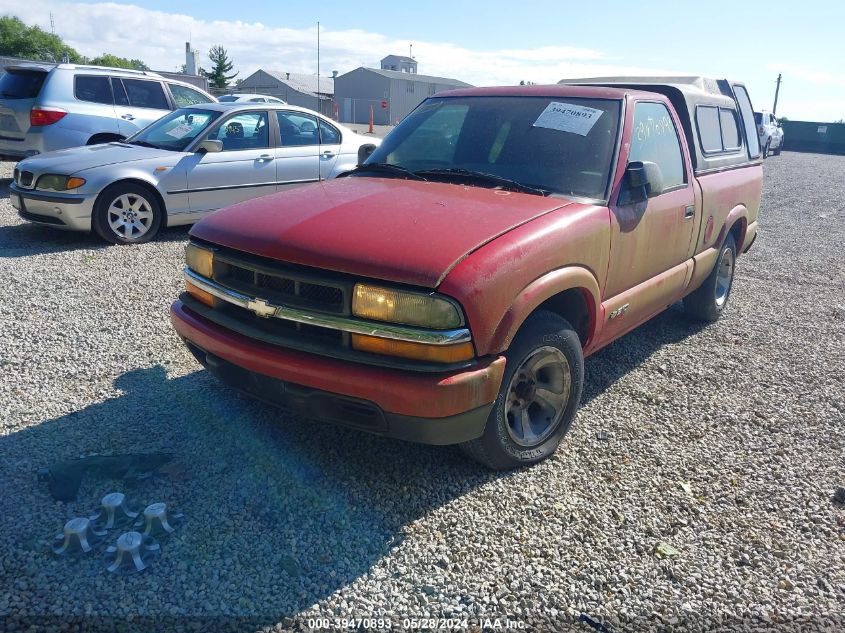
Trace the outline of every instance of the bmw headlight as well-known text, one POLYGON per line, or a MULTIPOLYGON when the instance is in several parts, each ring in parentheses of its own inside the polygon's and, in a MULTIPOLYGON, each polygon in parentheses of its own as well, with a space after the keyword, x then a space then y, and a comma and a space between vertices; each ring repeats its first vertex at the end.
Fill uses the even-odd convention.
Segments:
POLYGON ((82 178, 55 174, 44 174, 38 180, 36 186, 36 190, 61 191, 66 191, 78 188, 85 184, 86 180, 82 178))

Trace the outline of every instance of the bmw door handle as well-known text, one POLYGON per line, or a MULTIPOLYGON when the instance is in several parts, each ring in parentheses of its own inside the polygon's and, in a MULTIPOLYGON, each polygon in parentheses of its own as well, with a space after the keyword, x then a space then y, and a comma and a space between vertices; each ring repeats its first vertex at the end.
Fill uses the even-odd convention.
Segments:
POLYGON ((259 156, 256 160, 261 161, 272 161, 274 157, 268 154, 264 154, 259 156))
POLYGON ((135 118, 133 115, 129 114, 123 114, 125 115, 121 115, 121 118, 125 120, 131 121, 135 119, 135 118))
POLYGON ((695 215, 695 207, 694 205, 690 205, 685 207, 684 214, 684 219, 692 219, 695 215))
POLYGON ((322 156, 327 158, 336 156, 335 155, 335 153, 327 150, 322 153, 322 156))

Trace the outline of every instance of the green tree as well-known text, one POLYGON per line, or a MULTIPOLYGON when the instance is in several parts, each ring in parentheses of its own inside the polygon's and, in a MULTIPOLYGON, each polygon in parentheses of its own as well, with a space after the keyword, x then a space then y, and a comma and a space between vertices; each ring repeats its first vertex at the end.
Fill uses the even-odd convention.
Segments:
POLYGON ((87 62, 93 65, 121 68, 140 70, 149 70, 149 67, 142 61, 138 59, 129 59, 120 57, 112 54, 105 53, 87 62))
POLYGON ((0 55, 42 61, 61 62, 66 55, 71 63, 80 63, 85 60, 77 51, 64 43, 60 37, 51 34, 36 26, 28 26, 17 17, 7 15, 0 17, 0 55))
POLYGON ((202 71, 202 74, 209 79, 212 85, 217 88, 226 88, 229 82, 239 74, 238 72, 230 75, 227 74, 233 69, 233 63, 229 58, 226 50, 221 45, 214 45, 209 51, 208 56, 212 64, 212 71, 202 71))

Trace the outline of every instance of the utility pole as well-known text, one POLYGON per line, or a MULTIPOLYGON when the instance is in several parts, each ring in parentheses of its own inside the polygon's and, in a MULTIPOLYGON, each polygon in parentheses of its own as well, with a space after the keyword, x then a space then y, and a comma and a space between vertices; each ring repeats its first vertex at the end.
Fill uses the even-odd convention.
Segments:
POLYGON ((413 44, 409 44, 409 57, 413 59, 413 51, 412 53, 413 48, 413 44))
POLYGON ((782 76, 779 72, 777 79, 776 86, 776 90, 773 107, 772 114, 776 116, 776 111, 778 99, 779 90, 782 78, 782 76))
POLYGON ((320 23, 318 20, 317 25, 317 106, 316 110, 322 113, 320 101, 320 23))
POLYGON ((51 11, 49 15, 50 19, 51 33, 54 37, 55 36, 54 19, 53 14, 51 11))

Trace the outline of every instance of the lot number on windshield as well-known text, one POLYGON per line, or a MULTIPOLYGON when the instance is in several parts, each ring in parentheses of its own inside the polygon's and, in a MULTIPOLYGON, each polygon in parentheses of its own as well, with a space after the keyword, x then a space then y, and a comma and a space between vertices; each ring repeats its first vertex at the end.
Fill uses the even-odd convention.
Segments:
POLYGON ((598 109, 560 102, 551 102, 534 122, 533 126, 558 130, 586 136, 604 112, 598 109))

